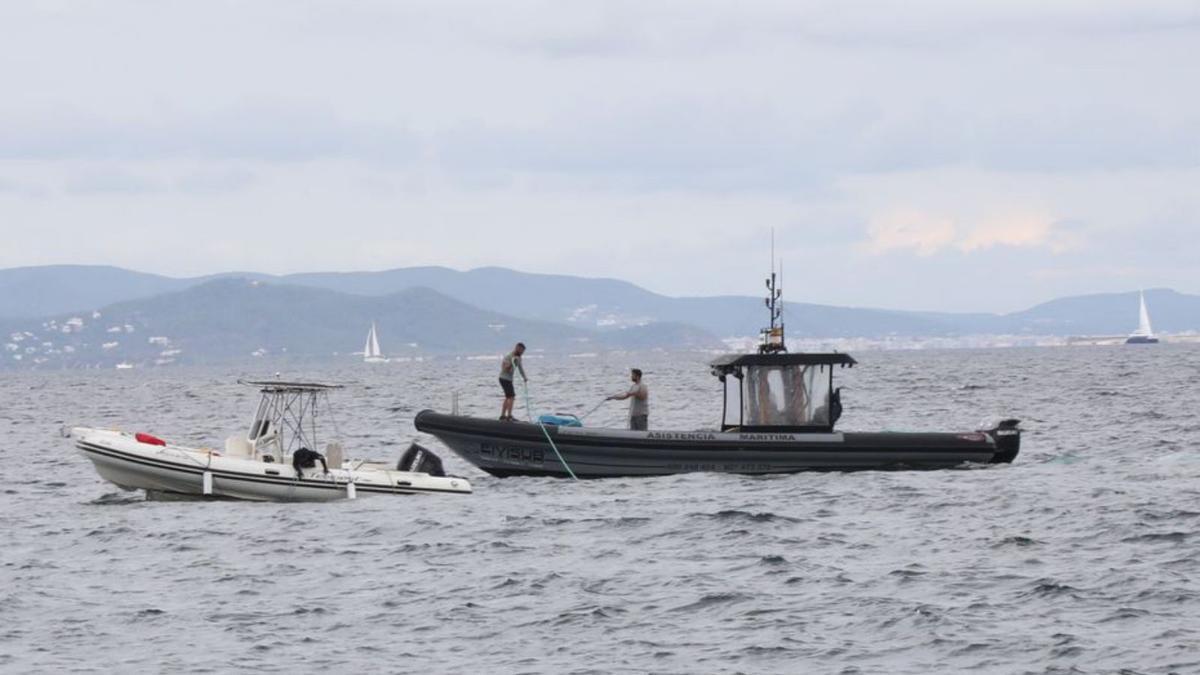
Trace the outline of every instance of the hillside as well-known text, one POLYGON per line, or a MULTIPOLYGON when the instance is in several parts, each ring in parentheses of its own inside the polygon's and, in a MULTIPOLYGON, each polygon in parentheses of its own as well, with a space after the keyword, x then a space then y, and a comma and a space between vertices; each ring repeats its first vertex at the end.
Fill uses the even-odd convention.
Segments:
POLYGON ((8 367, 56 367, 110 366, 122 362, 138 364, 203 363, 236 360, 256 356, 300 359, 351 358, 350 353, 360 350, 371 321, 377 324, 386 355, 397 357, 444 354, 499 353, 521 339, 535 349, 568 352, 600 348, 621 349, 674 344, 683 347, 719 347, 717 339, 689 326, 666 324, 603 332, 563 324, 518 318, 470 306, 427 288, 413 288, 382 296, 359 296, 308 287, 238 279, 221 279, 151 298, 114 304, 90 313, 68 314, 37 321, 14 319, 0 321, 8 367))
MULTIPOLYGON (((228 274, 192 279, 174 279, 106 267, 56 266, 0 270, 0 318, 59 316, 188 289, 218 279, 238 276, 341 293, 345 296, 383 298, 422 287, 485 312, 600 332, 640 330, 647 323, 658 327, 648 333, 661 336, 667 324, 674 324, 680 335, 664 338, 660 346, 670 346, 690 335, 727 337, 755 335, 763 320, 762 300, 746 296, 694 297, 675 298, 657 294, 621 280, 526 273, 491 266, 463 272, 441 267, 413 267, 376 272, 312 273, 282 276, 228 274)), ((1012 314, 915 312, 792 302, 785 304, 790 335, 803 338, 871 337, 939 337, 988 334, 1049 335, 1124 334, 1136 325, 1137 293, 1132 291, 1061 298, 1012 314)), ((1166 332, 1200 331, 1200 297, 1165 289, 1155 289, 1145 292, 1156 329, 1166 332)))

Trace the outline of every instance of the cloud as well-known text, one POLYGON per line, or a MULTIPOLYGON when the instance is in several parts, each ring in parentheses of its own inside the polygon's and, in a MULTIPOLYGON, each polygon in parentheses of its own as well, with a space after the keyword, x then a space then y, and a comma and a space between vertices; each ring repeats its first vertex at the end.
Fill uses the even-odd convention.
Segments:
POLYGON ((159 176, 148 176, 111 167, 101 169, 84 170, 67 177, 63 187, 64 192, 78 195, 111 193, 120 194, 133 194, 162 192, 169 187, 159 176))
POLYGON ((913 210, 895 210, 873 218, 869 226, 867 247, 872 253, 880 254, 892 251, 910 249, 923 256, 933 255, 948 246, 954 241, 957 229, 953 220, 913 210))
POLYGON ((67 6, 55 14, 14 5, 0 10, 0 24, 19 27, 0 48, 0 78, 9 84, 0 113, 0 157, 13 159, 130 158, 259 159, 283 163, 328 158, 369 162, 430 162, 471 182, 483 171, 509 180, 534 171, 607 188, 657 189, 690 184, 704 189, 781 191, 834 179, 844 172, 896 171, 955 165, 1022 171, 1200 166, 1200 94, 1180 84, 1199 78, 1200 9, 1176 2, 1058 4, 921 2, 901 7, 875 3, 756 3, 734 9, 718 3, 599 3, 586 5, 528 2, 506 5, 374 2, 231 5, 146 5, 117 1, 99 6, 67 6), (129 38, 116 44, 109 37, 118 25, 129 38), (71 49, 45 52, 43 44, 71 44, 71 49))
POLYGON ((789 292, 812 301, 911 307, 917 297, 931 308, 1016 308, 1055 294, 1109 289, 1120 280, 1102 269, 1143 269, 1138 285, 1200 289, 1200 192, 1200 90, 1187 85, 1200 79, 1200 6, 1183 0, 919 1, 907 3, 764 0, 742 4, 616 0, 594 3, 348 0, 170 3, 112 0, 102 3, 0 3, 0 81, 7 83, 0 108, 0 266, 76 261, 147 265, 140 242, 153 241, 159 271, 354 269, 412 264, 499 265, 630 278, 667 294, 755 292, 762 259, 754 255, 773 226, 789 269, 821 281, 789 292), (1071 276, 1034 278, 1045 269, 1078 270, 1071 276), (116 246, 90 237, 99 222, 116 246))
POLYGON ((41 160, 153 160, 192 158, 216 160, 240 159, 291 162, 352 157, 362 161, 406 162, 418 155, 419 143, 401 124, 350 123, 328 108, 303 102, 274 101, 270 102, 244 102, 203 113, 162 114, 156 112, 117 116, 71 106, 37 106, 24 110, 0 109, 0 159, 41 160))
POLYGON ((1032 214, 1028 215, 1001 216, 988 219, 971 228, 969 232, 956 243, 957 249, 969 253, 997 246, 1045 248, 1055 253, 1061 253, 1078 246, 1078 237, 1073 233, 1064 229, 1060 223, 1045 215, 1032 214))
POLYGON ((1062 253, 1078 246, 1080 238, 1069 226, 1044 214, 991 215, 977 220, 962 217, 910 209, 893 209, 872 217, 869 223, 864 248, 875 255, 908 250, 925 257, 948 251, 970 254, 996 247, 1039 248, 1055 253, 1062 253))

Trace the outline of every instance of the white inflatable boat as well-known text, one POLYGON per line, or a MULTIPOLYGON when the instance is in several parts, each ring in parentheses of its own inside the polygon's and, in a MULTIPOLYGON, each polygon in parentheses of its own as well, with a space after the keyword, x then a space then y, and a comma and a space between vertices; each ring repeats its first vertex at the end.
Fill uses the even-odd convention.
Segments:
POLYGON ((465 478, 444 475, 440 459, 420 446, 412 446, 395 466, 344 458, 340 443, 330 442, 323 453, 317 452, 317 409, 328 410, 328 393, 338 385, 266 381, 244 382, 260 389, 262 397, 248 434, 227 438, 223 450, 187 447, 173 444, 148 434, 75 426, 69 433, 79 451, 92 461, 98 473, 107 480, 127 490, 145 489, 150 494, 177 495, 269 501, 323 501, 379 494, 453 493, 466 495, 473 490, 465 478))

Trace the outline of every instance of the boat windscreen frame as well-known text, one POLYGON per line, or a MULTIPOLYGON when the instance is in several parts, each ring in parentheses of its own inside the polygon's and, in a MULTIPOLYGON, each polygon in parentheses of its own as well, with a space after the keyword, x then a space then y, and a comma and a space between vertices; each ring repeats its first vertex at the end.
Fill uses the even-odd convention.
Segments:
POLYGON ((301 447, 320 452, 318 418, 327 412, 333 423, 334 431, 331 441, 336 442, 341 435, 328 398, 329 390, 339 389, 341 385, 320 385, 268 382, 243 382, 261 387, 259 403, 247 434, 247 439, 263 454, 273 455, 280 463, 301 447))
POLYGON ((721 430, 725 431, 742 427, 744 423, 744 396, 743 387, 744 373, 739 368, 720 372, 714 369, 714 373, 722 384, 722 413, 721 430), (737 391, 738 395, 737 408, 739 417, 737 426, 728 424, 729 401, 729 384, 727 380, 732 375, 738 382, 737 391))

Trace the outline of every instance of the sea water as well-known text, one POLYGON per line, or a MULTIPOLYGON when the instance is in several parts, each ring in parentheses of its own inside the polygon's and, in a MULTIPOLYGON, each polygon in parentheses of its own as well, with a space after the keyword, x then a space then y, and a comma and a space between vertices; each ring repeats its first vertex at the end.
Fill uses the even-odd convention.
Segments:
MULTIPOLYGON (((705 474, 592 481, 487 477, 412 427, 412 417, 424 407, 447 410, 456 396, 464 413, 499 416, 498 363, 475 360, 311 366, 282 365, 0 374, 0 672, 314 672, 665 673, 1200 672, 1200 348, 1161 346, 860 353, 860 366, 842 373, 845 430, 970 430, 1002 417, 1019 417, 1026 432, 1015 464, 935 472, 820 473, 762 477, 705 474), (336 428, 349 454, 392 460, 415 438, 441 454, 451 472, 470 477, 476 492, 468 496, 377 497, 327 504, 151 501, 104 482, 59 433, 61 425, 79 424, 147 431, 181 444, 214 447, 247 427, 257 392, 234 382, 239 377, 275 375, 338 382, 336 428)), ((653 428, 711 428, 719 422, 720 392, 699 353, 527 359, 532 413, 582 413, 627 387, 630 366, 647 370, 653 428)), ((584 420, 588 426, 621 425, 626 404, 613 402, 584 420)))

